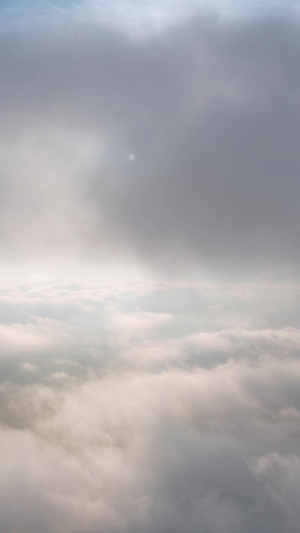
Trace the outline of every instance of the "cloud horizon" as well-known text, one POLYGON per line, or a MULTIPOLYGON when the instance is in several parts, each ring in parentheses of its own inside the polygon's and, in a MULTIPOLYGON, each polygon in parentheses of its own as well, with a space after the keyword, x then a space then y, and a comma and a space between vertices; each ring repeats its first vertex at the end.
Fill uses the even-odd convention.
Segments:
POLYGON ((110 4, 93 0, 26 2, 15 0, 0 5, 0 252, 0 515, 2 533, 296 533, 299 524, 300 466, 299 440, 300 402, 300 212, 299 208, 300 130, 300 17, 297 2, 234 2, 230 0, 153 1, 119 0, 110 4))

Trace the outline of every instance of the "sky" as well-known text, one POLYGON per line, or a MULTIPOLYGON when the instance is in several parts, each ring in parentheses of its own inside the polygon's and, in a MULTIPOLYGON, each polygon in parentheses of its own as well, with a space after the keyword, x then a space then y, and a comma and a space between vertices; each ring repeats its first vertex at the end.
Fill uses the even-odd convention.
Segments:
POLYGON ((300 5, 297 1, 258 2, 222 0, 104 1, 93 0, 1 1, 0 10, 0 508, 1 533, 296 533, 300 519, 300 209, 300 150, 300 5))

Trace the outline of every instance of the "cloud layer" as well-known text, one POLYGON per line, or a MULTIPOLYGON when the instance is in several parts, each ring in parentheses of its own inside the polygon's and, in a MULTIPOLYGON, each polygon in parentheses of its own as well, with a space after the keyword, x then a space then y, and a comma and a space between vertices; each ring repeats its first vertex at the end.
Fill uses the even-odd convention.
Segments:
POLYGON ((289 19, 268 18, 239 22, 212 21, 199 16, 156 35, 136 39, 110 27, 81 22, 45 28, 44 32, 10 32, 1 36, 1 132, 2 158, 1 237, 4 256, 38 261, 61 256, 70 260, 75 257, 93 262, 125 257, 140 260, 150 268, 172 271, 189 269, 231 276, 261 275, 262 271, 282 275, 298 275, 299 255, 299 234, 298 185, 299 155, 298 146, 299 126, 298 23, 289 19), (128 155, 135 154, 135 161, 129 162, 128 155))
POLYGON ((117 2, 113 12, 94 1, 72 3, 72 11, 47 1, 35 12, 34 3, 5 6, 7 26, 0 25, 0 238, 2 269, 11 279, 0 284, 0 499, 1 533, 293 533, 299 528, 300 463, 299 446, 300 395, 299 222, 299 21, 288 8, 241 18, 226 8, 225 18, 193 11, 194 17, 169 16, 172 0, 166 4, 146 4, 152 19, 146 29, 133 2, 117 2), (49 271, 61 271, 58 279, 47 278, 49 271), (23 280, 12 278, 19 268, 23 280), (72 279, 72 269, 81 274, 72 279), (14 21, 11 7, 17 7, 14 21))
POLYGON ((95 533, 100 530, 110 533, 146 532, 210 533, 295 532, 299 519, 300 463, 299 459, 300 381, 300 336, 298 286, 200 285, 149 283, 113 285, 97 280, 71 282, 3 283, 0 301, 0 350, 1 354, 0 415, 1 453, 0 508, 3 531, 46 532, 95 533))
POLYGON ((300 487, 299 468, 299 362, 277 362, 270 358, 253 365, 232 363, 211 371, 184 372, 175 370, 157 375, 136 374, 95 380, 83 385, 72 385, 59 392, 41 385, 31 386, 20 389, 6 385, 1 387, 1 469, 3 473, 0 484, 2 524, 24 531, 57 531, 95 532, 99 529, 110 532, 158 532, 163 531, 216 532, 295 531, 299 518, 298 500, 300 487))

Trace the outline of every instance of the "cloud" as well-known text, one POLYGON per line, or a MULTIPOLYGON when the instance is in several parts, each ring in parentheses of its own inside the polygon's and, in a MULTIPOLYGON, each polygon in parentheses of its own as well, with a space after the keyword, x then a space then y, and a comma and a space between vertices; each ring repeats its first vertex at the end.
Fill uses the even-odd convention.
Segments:
POLYGON ((297 275, 299 262, 298 177, 299 158, 297 141, 299 132, 298 22, 283 18, 255 19, 249 22, 210 21, 200 16, 163 33, 139 40, 107 27, 100 28, 87 22, 49 29, 44 34, 20 35, 12 31, 2 36, 0 67, 2 79, 1 100, 3 122, 0 134, 2 150, 1 236, 4 258, 20 258, 54 265, 60 261, 112 261, 123 256, 140 261, 148 267, 169 272, 198 270, 226 276, 260 276, 262 272, 280 276, 297 275), (130 153, 137 155, 133 166, 127 159, 130 153))
POLYGON ((185 372, 177 370, 155 375, 140 373, 105 377, 79 385, 74 383, 62 391, 39 385, 10 389, 9 384, 1 389, 2 452, 0 461, 5 463, 0 490, 8 503, 13 493, 13 505, 3 505, 2 514, 6 524, 21 523, 24 531, 72 529, 77 532, 93 532, 101 528, 113 533, 117 531, 194 531, 228 532, 237 531, 293 531, 299 517, 297 508, 289 498, 291 490, 299 491, 299 481, 292 464, 297 465, 298 435, 294 424, 299 418, 299 362, 291 360, 288 366, 282 361, 261 358, 256 364, 230 363, 212 371, 185 372))
POLYGON ((172 321, 172 315, 164 313, 153 313, 137 311, 132 313, 121 313, 117 310, 111 309, 110 312, 109 323, 108 328, 115 334, 117 341, 121 344, 129 344, 134 343, 135 339, 143 338, 152 330, 172 321))
POLYGON ((42 278, 46 270, 65 268, 66 280, 2 282, 0 296, 0 470, 0 511, 2 532, 97 533, 294 533, 299 523, 300 324, 299 319, 299 177, 299 21, 285 14, 232 20, 200 15, 161 27, 158 32, 128 32, 122 27, 80 17, 63 18, 12 25, 0 33, 0 174, 0 237, 2 262, 35 272, 42 278), (112 264, 121 272, 135 263, 145 266, 151 280, 114 282, 112 264), (108 280, 91 279, 88 274, 90 264, 99 271, 105 266, 108 280), (203 275, 222 278, 217 284, 203 282, 203 275), (70 274, 74 263, 82 274, 75 281, 70 274), (184 281, 172 282, 174 273, 184 281))
POLYGON ((71 338, 66 328, 62 328, 60 323, 58 322, 39 319, 34 322, 38 323, 0 325, 0 341, 1 359, 8 359, 12 357, 25 357, 29 355, 34 356, 51 351, 56 351, 61 345, 64 346, 66 344, 70 346, 71 338))
POLYGON ((232 284, 211 285, 187 283, 174 285, 151 281, 108 284, 95 278, 72 281, 25 282, 17 284, 14 280, 2 284, 2 294, 0 298, 0 362, 2 378, 18 382, 47 378, 49 374, 58 372, 86 379, 90 372, 118 371, 122 368, 158 372, 170 368, 211 368, 232 359, 237 361, 241 359, 257 360, 261 356, 269 355, 280 359, 299 356, 299 317, 298 286, 275 286, 232 284), (39 373, 25 371, 39 364, 39 373))
POLYGON ((159 372, 170 367, 189 368, 213 368, 230 360, 247 360, 254 361, 263 356, 271 356, 280 359, 287 359, 291 356, 299 357, 300 339, 300 330, 295 328, 285 328, 277 330, 245 330, 241 328, 212 331, 201 331, 195 334, 175 339, 154 339, 144 338, 141 343, 135 342, 125 344, 119 354, 119 358, 134 368, 145 369, 159 372))
POLYGON ((18 343, 18 351, 6 358, 6 373, 1 371, 0 398, 1 467, 0 496, 3 531, 18 530, 33 533, 41 531, 91 533, 101 530, 111 533, 210 532, 293 532, 299 520, 297 497, 300 489, 298 471, 300 402, 299 328, 282 325, 282 309, 274 310, 273 321, 281 324, 277 329, 261 327, 276 299, 291 305, 289 317, 298 314, 294 307, 295 287, 254 287, 233 285, 171 288, 169 283, 111 286, 87 279, 72 282, 8 283, 2 286, 1 306, 10 304, 11 324, 1 324, 2 333, 10 332, 10 341, 18 343), (222 329, 216 325, 225 308, 244 324, 258 302, 260 307, 256 330, 239 326, 222 329), (186 335, 183 324, 191 324, 192 331, 203 313, 210 313, 211 328, 186 335), (35 355, 26 343, 29 334, 51 344, 39 346, 35 355))

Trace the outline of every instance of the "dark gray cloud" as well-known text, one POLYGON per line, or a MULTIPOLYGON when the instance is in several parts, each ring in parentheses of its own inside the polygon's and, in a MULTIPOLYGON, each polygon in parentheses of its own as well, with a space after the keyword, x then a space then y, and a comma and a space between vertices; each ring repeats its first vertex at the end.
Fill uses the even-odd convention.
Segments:
POLYGON ((226 275, 297 274, 299 263, 299 179, 299 46, 298 23, 287 19, 268 19, 229 23, 198 18, 144 39, 134 38, 115 30, 90 24, 67 25, 40 32, 2 35, 1 57, 2 177, 1 235, 4 254, 42 261, 45 256, 64 255, 92 260, 118 257, 123 254, 141 259, 150 267, 166 269, 170 272, 189 268, 226 275), (135 162, 127 160, 130 153, 136 154, 135 162))

